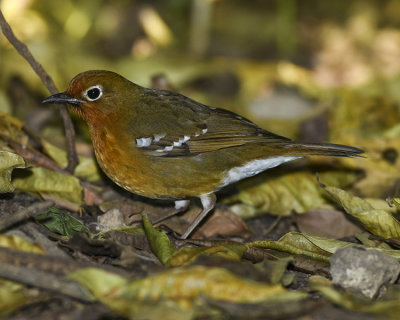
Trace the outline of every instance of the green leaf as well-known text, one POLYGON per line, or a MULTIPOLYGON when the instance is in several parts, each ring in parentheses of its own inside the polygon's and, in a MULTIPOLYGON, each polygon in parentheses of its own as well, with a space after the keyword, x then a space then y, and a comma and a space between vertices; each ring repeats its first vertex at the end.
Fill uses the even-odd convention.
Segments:
POLYGON ((84 226, 81 222, 68 214, 58 209, 58 208, 53 207, 48 210, 51 212, 37 216, 35 219, 45 226, 51 231, 65 236, 71 236, 75 232, 82 232, 89 233, 88 228, 84 226))
POLYGON ((168 264, 169 259, 176 250, 166 234, 155 229, 149 220, 145 215, 142 215, 142 219, 144 227, 145 232, 153 252, 157 257, 164 265, 168 264))
POLYGON ((12 192, 15 188, 11 181, 11 175, 14 168, 21 168, 25 167, 25 163, 24 159, 20 156, 14 153, 6 151, 0 151, 0 193, 12 192))

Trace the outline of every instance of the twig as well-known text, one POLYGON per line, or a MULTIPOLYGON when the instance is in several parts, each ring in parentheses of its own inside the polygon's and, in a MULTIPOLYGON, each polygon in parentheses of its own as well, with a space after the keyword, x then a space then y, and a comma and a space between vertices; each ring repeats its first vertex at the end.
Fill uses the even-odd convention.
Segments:
MULTIPOLYGON (((10 26, 5 19, 1 10, 0 11, 0 26, 4 35, 22 57, 25 58, 32 68, 40 78, 52 95, 59 92, 54 82, 42 66, 33 56, 27 46, 18 39, 13 32, 10 26)), ((68 162, 67 171, 72 174, 78 162, 77 152, 75 146, 75 132, 72 121, 65 105, 59 105, 59 110, 64 123, 67 145, 68 162)))
POLYGON ((0 219, 0 232, 6 229, 15 224, 25 220, 29 218, 45 212, 48 208, 54 204, 52 201, 46 201, 42 202, 39 202, 32 205, 26 208, 24 208, 16 212, 15 214, 1 218, 0 219))
POLYGON ((282 216, 278 216, 270 226, 265 230, 264 230, 263 234, 266 235, 267 235, 278 225, 282 218, 282 216))
POLYGON ((28 268, 56 276, 65 276, 74 271, 85 268, 95 268, 116 274, 128 278, 132 277, 132 273, 120 268, 109 265, 104 265, 91 262, 77 261, 70 259, 70 257, 66 258, 58 256, 28 252, 18 250, 5 247, 0 247, 0 265, 7 263, 11 265, 28 268))
POLYGON ((0 137, 4 137, 8 142, 9 146, 19 155, 25 159, 30 161, 37 166, 41 167, 57 172, 67 175, 71 175, 72 174, 65 169, 62 169, 56 162, 46 156, 35 149, 30 148, 29 146, 23 145, 16 141, 10 138, 0 134, 0 137))
POLYGON ((81 285, 76 282, 69 281, 46 272, 42 272, 31 268, 13 265, 6 263, 2 263, 0 266, 0 276, 3 278, 21 283, 50 291, 68 296, 84 302, 93 302, 94 298, 81 285))

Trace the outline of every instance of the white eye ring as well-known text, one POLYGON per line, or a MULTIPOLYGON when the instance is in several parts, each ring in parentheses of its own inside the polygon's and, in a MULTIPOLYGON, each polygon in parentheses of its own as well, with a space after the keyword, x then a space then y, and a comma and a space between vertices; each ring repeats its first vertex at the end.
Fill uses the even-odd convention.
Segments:
POLYGON ((101 85, 96 85, 87 89, 83 94, 86 99, 90 101, 95 101, 99 99, 100 99, 103 94, 103 89, 101 85))

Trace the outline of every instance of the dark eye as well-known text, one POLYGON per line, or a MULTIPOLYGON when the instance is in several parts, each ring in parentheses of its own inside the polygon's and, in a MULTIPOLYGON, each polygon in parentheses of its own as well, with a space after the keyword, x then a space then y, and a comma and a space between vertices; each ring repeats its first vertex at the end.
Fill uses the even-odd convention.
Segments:
POLYGON ((102 87, 98 85, 97 85, 90 88, 85 91, 84 95, 89 101, 93 101, 97 100, 102 96, 103 92, 102 87))

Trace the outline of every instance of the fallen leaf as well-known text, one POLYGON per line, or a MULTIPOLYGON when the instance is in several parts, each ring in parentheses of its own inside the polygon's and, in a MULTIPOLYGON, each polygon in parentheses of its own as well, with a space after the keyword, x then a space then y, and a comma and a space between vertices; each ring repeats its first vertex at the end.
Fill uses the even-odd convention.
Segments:
POLYGON ((21 168, 25 167, 25 163, 24 159, 20 156, 14 153, 6 151, 0 151, 0 193, 10 192, 14 191, 15 187, 11 182, 11 175, 14 168, 21 168))
POLYGON ((247 226, 241 218, 235 214, 228 210, 215 209, 213 213, 209 216, 204 224, 193 234, 193 238, 198 239, 203 238, 207 239, 216 236, 239 236, 244 238, 249 237, 251 233, 247 226))
POLYGON ((225 245, 218 245, 210 247, 181 247, 178 251, 174 252, 168 261, 168 266, 181 266, 193 261, 201 255, 210 255, 238 261, 240 260, 247 249, 247 245, 237 244, 227 244, 225 245))
POLYGON ((168 264, 169 260, 173 254, 176 250, 171 242, 165 232, 160 231, 156 230, 146 216, 147 215, 142 215, 142 219, 145 232, 151 247, 152 251, 163 264, 168 264))
POLYGON ((344 213, 340 211, 336 210, 330 210, 318 209, 309 211, 307 213, 296 216, 296 222, 298 227, 301 232, 311 235, 331 238, 338 239, 351 236, 357 233, 361 232, 361 229, 356 225, 347 219, 344 213))
MULTIPOLYGON (((78 156, 78 163, 76 167, 74 172, 76 176, 88 181, 95 182, 100 181, 101 177, 99 169, 94 157, 78 156)), ((54 145, 43 139, 42 140, 42 144, 45 151, 48 155, 60 165, 60 167, 65 168, 68 164, 67 154, 65 150, 59 148, 54 145)))
POLYGON ((46 194, 52 197, 63 199, 81 206, 82 202, 83 193, 79 180, 75 177, 66 175, 43 168, 39 167, 37 168, 31 168, 24 170, 20 170, 13 176, 13 183, 16 188, 23 191, 42 194, 46 194))
POLYGON ((369 231, 374 234, 386 238, 391 238, 400 239, 400 222, 389 213, 390 208, 388 204, 386 204, 388 211, 380 209, 376 209, 367 201, 361 198, 352 195, 345 191, 335 187, 323 186, 323 187, 334 200, 343 207, 348 214, 360 221, 363 226, 369 231))
POLYGON ((38 253, 42 254, 45 253, 43 249, 39 244, 35 243, 31 243, 20 237, 15 235, 6 235, 0 234, 0 247, 5 247, 18 250, 25 251, 25 252, 38 253))
MULTIPOLYGON (((275 215, 289 215, 294 211, 297 213, 303 213, 313 209, 320 208, 328 203, 320 189, 315 174, 308 172, 295 172, 279 175, 276 169, 273 173, 265 172, 264 174, 238 183, 239 194, 231 197, 224 200, 225 203, 231 204, 230 210, 244 219, 268 213, 275 215), (239 202, 241 204, 233 204, 239 202)), ((331 184, 336 185, 344 186, 356 181, 357 177, 356 173, 349 171, 332 171, 328 172, 324 172, 319 175, 322 181, 329 180, 331 184)))
POLYGON ((174 268, 161 273, 137 280, 129 280, 115 274, 92 268, 79 270, 70 274, 68 278, 79 283, 90 290, 95 297, 112 309, 125 316, 133 317, 147 303, 158 303, 168 300, 180 303, 181 308, 191 308, 193 303, 203 298, 241 303, 254 303, 268 301, 289 303, 303 299, 308 295, 304 293, 285 290, 281 285, 271 285, 243 279, 222 268, 197 266, 181 268, 174 268))
MULTIPOLYGON (((289 232, 282 237, 277 241, 267 240, 250 242, 246 245, 267 249, 272 249, 298 255, 301 254, 322 262, 328 262, 331 254, 335 253, 339 249, 352 245, 356 245, 354 243, 327 238, 307 235, 296 232, 289 232)), ((371 249, 373 250, 377 250, 392 256, 399 260, 400 258, 400 250, 376 248, 371 249)))
POLYGON ((26 293, 27 289, 21 284, 10 281, 5 280, 0 278, 0 316, 4 317, 12 313, 20 308, 25 305, 29 301, 28 297, 26 293))
POLYGON ((1 112, 0 113, 0 131, 2 136, 8 137, 20 143, 21 144, 26 144, 28 140, 27 136, 22 129, 24 124, 23 123, 23 122, 7 113, 1 112))
POLYGON ((84 226, 81 222, 70 215, 54 207, 49 209, 49 212, 35 217, 36 220, 38 221, 52 232, 60 234, 64 236, 70 236, 76 232, 82 232, 89 233, 88 228, 84 226))
POLYGON ((395 287, 390 287, 389 292, 384 299, 380 299, 376 301, 372 301, 369 299, 360 299, 360 295, 355 295, 348 291, 344 291, 329 283, 324 283, 320 281, 315 281, 310 278, 310 285, 312 289, 317 291, 321 294, 328 300, 336 305, 340 306, 352 311, 366 313, 384 317, 386 319, 397 320, 400 313, 400 307, 399 303, 400 295, 400 290, 395 287))

